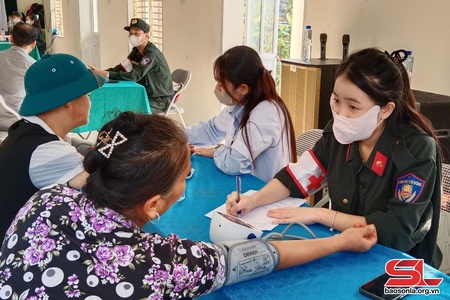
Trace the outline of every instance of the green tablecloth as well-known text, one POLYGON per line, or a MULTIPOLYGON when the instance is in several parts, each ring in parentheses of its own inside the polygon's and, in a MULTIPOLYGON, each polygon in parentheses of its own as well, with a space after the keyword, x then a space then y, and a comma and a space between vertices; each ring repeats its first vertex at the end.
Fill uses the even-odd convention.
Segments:
POLYGON ((98 130, 106 123, 115 117, 119 112, 130 111, 151 114, 148 98, 144 87, 132 81, 120 81, 117 83, 107 83, 99 89, 95 90, 90 94, 91 104, 89 123, 85 125, 72 130, 73 133, 80 133, 98 130))
MULTIPOLYGON (((39 53, 37 47, 34 47, 32 51, 28 54, 36 60, 40 60, 40 58, 41 58, 39 53)), ((11 47, 11 43, 8 41, 0 41, 0 51, 8 49, 11 47)))

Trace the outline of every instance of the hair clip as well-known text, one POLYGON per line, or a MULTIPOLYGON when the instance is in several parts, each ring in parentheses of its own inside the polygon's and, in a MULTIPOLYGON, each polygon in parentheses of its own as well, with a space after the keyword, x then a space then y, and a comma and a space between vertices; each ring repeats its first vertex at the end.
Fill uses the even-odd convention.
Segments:
POLYGON ((114 147, 119 145, 127 141, 127 138, 122 134, 118 131, 117 130, 113 138, 111 138, 110 134, 112 130, 112 129, 108 132, 104 131, 100 132, 98 138, 99 142, 97 143, 96 147, 103 145, 102 147, 97 149, 104 157, 109 158, 111 155, 114 149, 114 147), (105 150, 106 150, 109 149, 106 154, 105 150))
POLYGON ((401 63, 406 60, 408 55, 406 51, 402 49, 398 49, 400 50, 393 51, 390 55, 386 50, 384 53, 393 60, 395 64, 397 64, 401 63))

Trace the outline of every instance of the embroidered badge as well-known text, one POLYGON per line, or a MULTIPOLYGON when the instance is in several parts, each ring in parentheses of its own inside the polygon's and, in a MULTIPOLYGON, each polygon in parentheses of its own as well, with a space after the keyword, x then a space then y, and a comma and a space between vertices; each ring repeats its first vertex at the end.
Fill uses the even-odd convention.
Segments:
POLYGON ((396 186, 396 197, 400 200, 405 202, 414 203, 418 198, 423 190, 425 183, 425 181, 417 176, 410 172, 407 174, 398 178, 396 186))
POLYGON ((140 59, 140 64, 142 65, 146 65, 150 63, 150 58, 146 56, 143 56, 141 60, 140 59))
POLYGON ((372 171, 373 171, 380 176, 382 176, 385 168, 386 167, 387 157, 380 152, 378 150, 373 161, 372 168, 371 166, 372 171))

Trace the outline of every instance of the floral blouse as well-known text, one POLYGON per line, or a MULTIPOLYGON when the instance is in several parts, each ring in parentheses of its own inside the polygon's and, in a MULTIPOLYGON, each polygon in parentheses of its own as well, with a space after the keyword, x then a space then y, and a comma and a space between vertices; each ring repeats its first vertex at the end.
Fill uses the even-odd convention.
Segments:
POLYGON ((51 188, 39 191, 21 208, 7 233, 0 252, 0 299, 62 299, 73 298, 94 300, 103 299, 170 299, 193 298, 220 288, 225 280, 224 256, 220 248, 212 244, 181 239, 176 234, 171 234, 164 238, 160 235, 142 232, 138 226, 121 214, 107 208, 97 207, 81 192, 62 185, 57 185, 51 188))

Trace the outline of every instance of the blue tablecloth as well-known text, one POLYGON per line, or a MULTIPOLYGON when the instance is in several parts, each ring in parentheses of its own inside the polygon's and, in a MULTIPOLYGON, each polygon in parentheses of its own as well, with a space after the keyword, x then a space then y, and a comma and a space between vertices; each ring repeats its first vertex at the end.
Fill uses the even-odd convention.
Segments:
POLYGON ((88 132, 98 130, 106 123, 116 117, 119 112, 130 111, 141 113, 151 114, 148 98, 144 87, 132 81, 120 81, 116 83, 107 83, 99 89, 95 90, 90 93, 91 106, 89 118, 89 123, 85 125, 72 130, 73 133, 77 133, 88 132))
MULTIPOLYGON (((386 261, 396 258, 409 258, 411 257, 399 251, 377 244, 369 251, 365 253, 354 253, 340 252, 307 264, 275 272, 267 276, 225 287, 211 294, 202 297, 202 299, 270 300, 279 299, 369 299, 359 293, 359 286, 384 273, 386 261)), ((175 233, 181 237, 196 240, 209 241, 209 229, 210 219, 204 215, 224 203, 228 194, 235 190, 235 177, 226 175, 216 168, 212 159, 200 156, 193 155, 191 159, 195 172, 192 178, 187 180, 186 197, 184 201, 177 202, 161 217, 161 221, 156 225, 149 223, 144 227, 144 231, 151 232, 158 232, 164 235, 175 233)), ((450 277, 431 267, 426 265, 424 278, 445 278, 439 287, 441 295, 429 295, 429 300, 440 299, 450 299, 450 277)), ((265 183, 251 175, 243 175, 242 180, 242 192, 252 189, 259 190, 265 183)), ((319 237, 326 237, 332 234, 327 227, 320 225, 308 226, 319 237)), ((293 228, 291 233, 307 237, 309 236, 304 229, 298 226, 293 228)), ((409 295, 406 299, 421 299, 425 296, 409 295)), ((280 232, 287 226, 279 225, 273 231, 280 232)))
MULTIPOLYGON (((37 47, 34 47, 30 53, 28 54, 36 60, 40 60, 40 58, 41 58, 39 53, 37 47)), ((11 47, 11 43, 8 41, 0 41, 0 51, 8 49, 11 47)))

